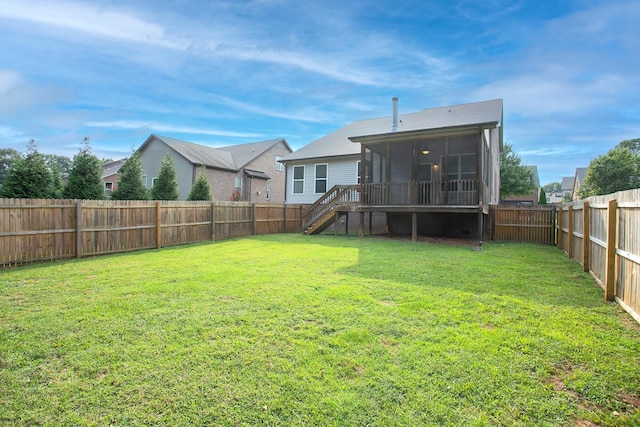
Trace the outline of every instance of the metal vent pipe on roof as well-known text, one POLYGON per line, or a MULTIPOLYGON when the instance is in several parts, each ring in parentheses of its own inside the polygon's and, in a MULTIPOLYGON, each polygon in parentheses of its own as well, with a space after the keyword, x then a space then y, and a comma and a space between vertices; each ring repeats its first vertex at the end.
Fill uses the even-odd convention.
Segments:
POLYGON ((396 132, 399 130, 398 125, 398 98, 393 96, 392 100, 393 106, 393 110, 392 123, 391 132, 396 132))

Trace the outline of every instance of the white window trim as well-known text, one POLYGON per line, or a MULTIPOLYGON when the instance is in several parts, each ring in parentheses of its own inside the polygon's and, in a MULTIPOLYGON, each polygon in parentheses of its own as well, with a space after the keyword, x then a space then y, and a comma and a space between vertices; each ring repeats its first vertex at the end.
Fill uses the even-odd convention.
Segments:
POLYGON ((292 194, 304 194, 305 181, 305 177, 306 169, 305 165, 297 165, 292 167, 292 194), (302 168, 303 173, 302 174, 303 177, 300 179, 296 179, 295 176, 295 169, 298 168, 302 168), (295 192, 295 183, 298 182, 302 182, 302 192, 295 192))
POLYGON ((266 200, 270 200, 271 186, 271 180, 267 180, 266 185, 266 200))
POLYGON ((361 173, 360 175, 361 167, 361 162, 360 160, 356 162, 356 183, 359 184, 361 183, 361 173))
POLYGON ((147 187, 148 183, 147 174, 143 174, 142 177, 142 181, 145 188, 147 187))
POLYGON ((234 178, 234 190, 236 190, 241 192, 242 190, 243 183, 243 179, 241 176, 237 176, 235 177, 234 178), (238 183, 239 181, 239 185, 238 187, 238 183))
POLYGON ((153 177, 151 181, 151 184, 152 188, 154 187, 156 182, 158 178, 159 177, 153 177))
POLYGON ((328 187, 328 178, 329 172, 328 163, 319 163, 314 165, 314 194, 323 194, 327 192, 329 188, 328 187), (317 167, 320 166, 324 166, 322 165, 326 166, 326 177, 322 178, 318 178, 317 175, 317 167), (316 191, 318 179, 324 180, 325 182, 325 191, 319 193, 316 191))
POLYGON ((276 167, 276 171, 280 171, 283 172, 286 170, 286 166, 284 163, 278 162, 284 157, 280 156, 276 156, 275 159, 276 167))

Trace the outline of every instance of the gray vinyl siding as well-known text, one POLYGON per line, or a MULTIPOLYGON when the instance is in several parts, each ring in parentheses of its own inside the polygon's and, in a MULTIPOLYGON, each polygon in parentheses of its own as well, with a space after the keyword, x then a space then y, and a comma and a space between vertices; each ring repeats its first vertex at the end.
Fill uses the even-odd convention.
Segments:
POLYGON ((191 190, 193 183, 193 165, 180 155, 163 143, 156 142, 147 145, 141 154, 141 160, 143 168, 143 174, 147 174, 147 188, 152 189, 152 179, 158 177, 161 160, 167 153, 172 157, 176 169, 176 173, 180 194, 180 199, 183 200, 187 198, 191 190))
POLYGON ((353 185, 357 184, 357 164, 361 156, 351 156, 347 158, 333 159, 320 159, 310 160, 303 162, 291 162, 286 165, 287 169, 286 198, 287 203, 298 204, 313 204, 322 194, 315 194, 315 164, 328 164, 327 177, 327 190, 331 189, 334 185, 353 185), (305 165, 304 184, 304 192, 301 194, 293 194, 293 166, 305 165))

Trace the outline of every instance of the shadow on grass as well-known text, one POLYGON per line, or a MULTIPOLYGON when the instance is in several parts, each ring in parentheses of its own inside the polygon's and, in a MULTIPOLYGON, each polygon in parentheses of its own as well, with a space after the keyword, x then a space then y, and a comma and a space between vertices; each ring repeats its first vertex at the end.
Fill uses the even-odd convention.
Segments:
POLYGON ((358 250, 358 264, 341 269, 340 273, 369 279, 373 281, 392 282, 401 290, 410 287, 425 289, 435 298, 445 298, 480 295, 498 297, 509 300, 513 303, 526 301, 549 306, 565 306, 595 309, 611 306, 603 298, 602 291, 588 273, 583 272, 578 264, 566 258, 563 253, 553 246, 518 243, 488 243, 480 250, 471 245, 456 246, 385 238, 323 235, 287 239, 280 235, 256 236, 260 241, 277 242, 296 245, 316 245, 333 248, 354 248, 358 250))

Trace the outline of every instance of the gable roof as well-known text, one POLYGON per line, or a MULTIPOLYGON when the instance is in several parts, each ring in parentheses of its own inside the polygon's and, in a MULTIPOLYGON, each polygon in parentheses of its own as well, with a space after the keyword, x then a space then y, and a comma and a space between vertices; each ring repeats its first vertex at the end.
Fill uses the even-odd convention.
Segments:
MULTIPOLYGON (((399 115, 399 131, 392 134, 397 135, 403 132, 452 128, 463 126, 486 124, 492 124, 499 125, 502 121, 502 109, 503 103, 501 99, 451 106, 427 109, 414 113, 399 115)), ((360 154, 360 144, 354 144, 349 138, 353 139, 365 135, 380 135, 391 134, 392 116, 379 118, 355 121, 305 146, 282 159, 284 162, 289 161, 315 158, 354 155, 360 154)))
POLYGON ((587 166, 582 168, 576 168, 574 185, 576 182, 579 186, 580 185, 585 182, 584 181, 586 176, 587 168, 588 170, 587 166))
POLYGON ((281 138, 253 143, 242 144, 224 147, 220 147, 219 150, 223 150, 231 153, 236 163, 239 167, 243 167, 258 157, 278 143, 283 143, 290 153, 292 151, 285 139, 281 138))
POLYGON ((103 178, 114 175, 119 172, 120 169, 127 159, 125 158, 126 159, 122 159, 104 164, 103 166, 102 164, 102 178, 103 178))
POLYGON ((284 139, 278 139, 218 148, 193 143, 169 137, 151 134, 144 143, 140 146, 139 150, 141 150, 153 139, 159 140, 171 148, 190 162, 195 165, 204 165, 208 167, 232 171, 237 171, 275 145, 281 142, 291 151, 291 149, 284 139))
POLYGON ((561 190, 566 191, 572 191, 574 186, 574 178, 575 177, 572 176, 568 177, 562 177, 561 186, 561 190))

